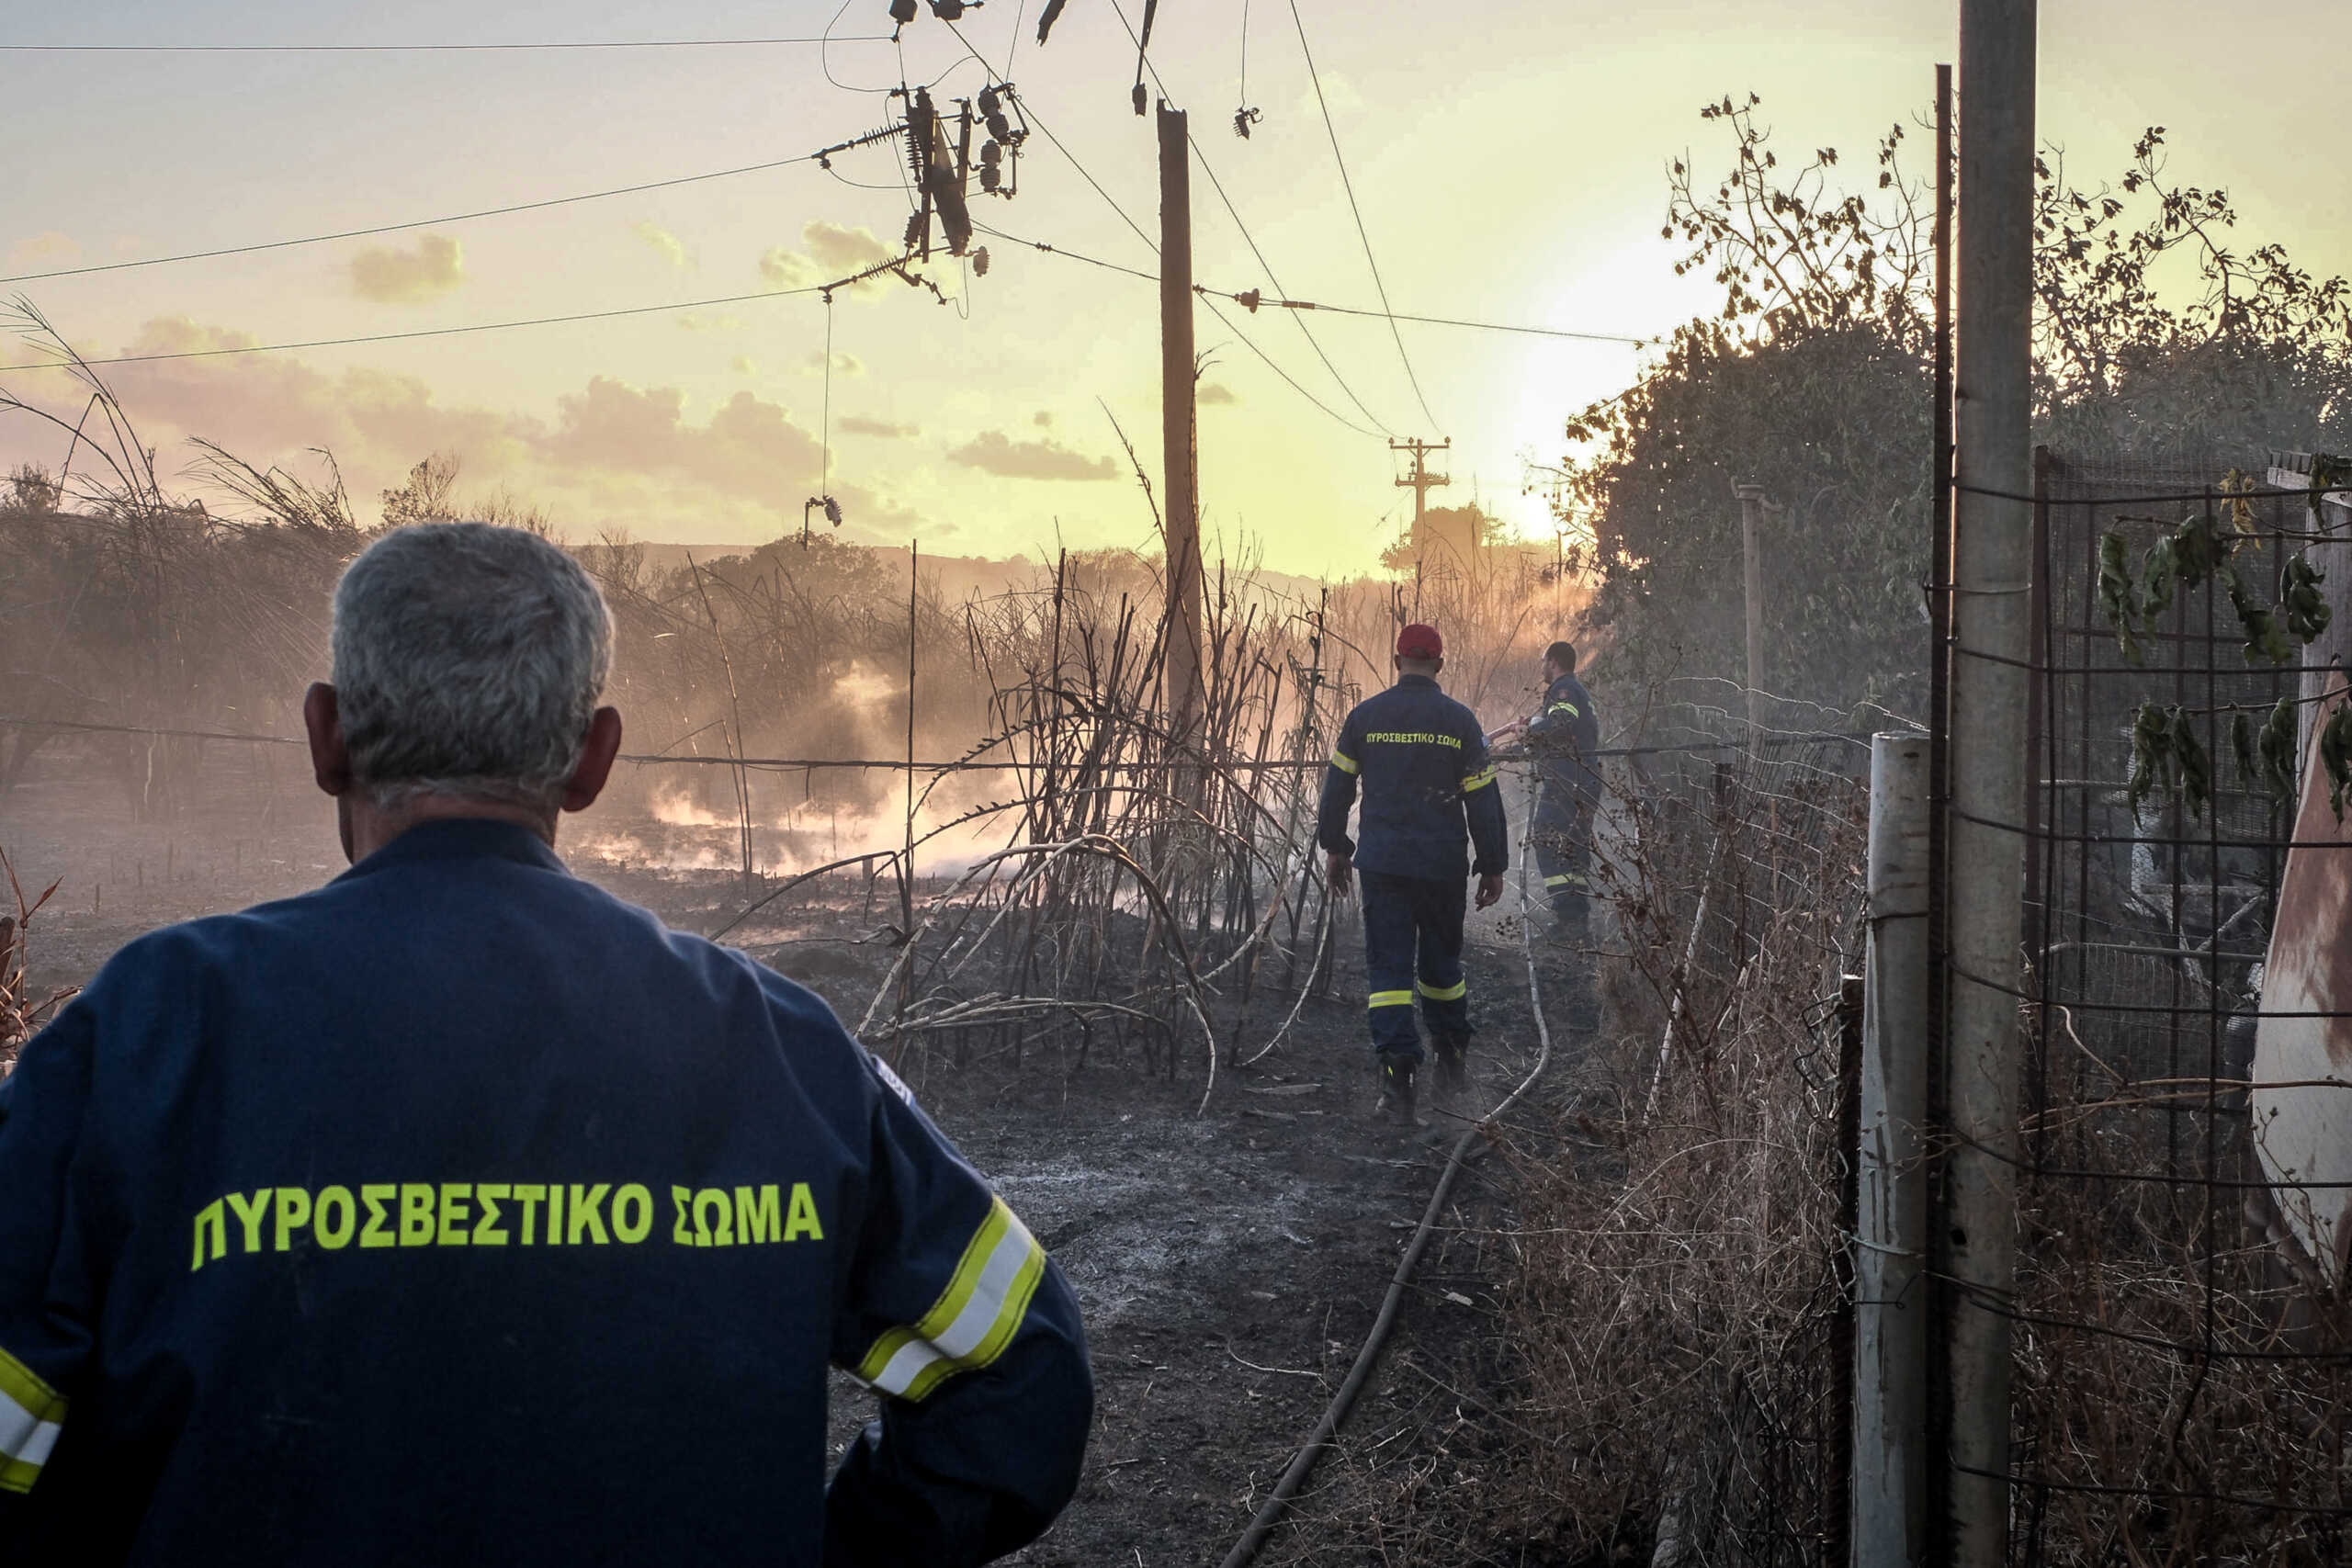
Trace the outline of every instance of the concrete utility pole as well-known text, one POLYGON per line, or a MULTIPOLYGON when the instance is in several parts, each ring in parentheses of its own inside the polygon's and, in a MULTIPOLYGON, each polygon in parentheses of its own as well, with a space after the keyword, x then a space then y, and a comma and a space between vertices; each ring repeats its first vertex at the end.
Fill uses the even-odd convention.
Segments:
POLYGON ((1929 741, 1924 734, 1873 736, 1868 849, 1869 936, 1866 961, 1860 1102, 1858 1122, 1857 1183, 1850 1568, 1920 1568, 1927 1550, 1928 1404, 1927 1190, 1923 1135, 1928 1097, 1929 741))
POLYGON ((1189 193, 1189 147, 1185 112, 1158 104, 1157 125, 1161 197, 1159 265, 1162 342, 1163 457, 1167 590, 1166 684, 1170 731, 1184 736, 1200 718, 1202 648, 1202 567, 1197 516, 1195 369, 1192 246, 1189 193))
POLYGON ((1411 468, 1408 475, 1395 481, 1397 488, 1411 488, 1416 494, 1412 542, 1419 544, 1425 510, 1426 491, 1450 484, 1450 477, 1442 474, 1430 474, 1425 461, 1430 453, 1450 450, 1451 441, 1449 436, 1444 441, 1433 444, 1416 439, 1400 442, 1393 438, 1388 442, 1391 450, 1410 453, 1411 468))
POLYGON ((2037 0, 1962 0, 1961 14, 1955 433, 1954 647, 1950 676, 1949 1021, 1945 1093, 1951 1140, 1938 1233, 1951 1285, 1949 1348, 1951 1543, 1955 1568, 1996 1568, 2005 1561, 2009 1495, 2010 1306, 2016 1277, 2015 1201, 2021 1057, 2018 1011, 2028 777, 2031 547, 2030 390, 2037 0))
POLYGON ((1766 503, 1762 486, 1743 482, 1734 487, 1740 504, 1743 548, 1747 668, 1747 705, 1751 745, 1760 737, 1760 695, 1763 679, 1760 565, 1760 537, 1766 503))

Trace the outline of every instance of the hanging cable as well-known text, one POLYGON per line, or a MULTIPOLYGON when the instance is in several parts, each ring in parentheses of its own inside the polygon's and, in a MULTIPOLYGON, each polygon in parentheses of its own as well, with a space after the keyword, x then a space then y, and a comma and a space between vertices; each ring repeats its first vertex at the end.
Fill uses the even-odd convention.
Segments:
POLYGON ((283 44, 0 44, 0 53, 136 53, 155 54, 400 53, 656 50, 817 45, 889 41, 889 35, 853 35, 835 37, 829 34, 818 36, 616 40, 572 40, 451 43, 283 44))
MULTIPOLYGON (((1355 223, 1385 313, 1391 308, 1340 147, 1295 0, 1288 1, 1322 117, 1355 223)), ((1388 319, 1399 355, 1422 412, 1433 429, 1439 424, 1427 403, 1407 354, 1393 312, 1388 319)))
POLYGON ((458 223, 679 186, 777 169, 814 161, 829 168, 825 153, 820 152, 551 198, 327 233, 126 261, 2 276, 0 283, 22 283, 106 273, 265 252, 458 223))
MULTIPOLYGON (((1187 143, 1235 226, 1277 293, 1283 292, 1278 277, 1229 197, 1196 138, 1192 135, 1187 126, 1187 143)), ((1394 435, 1394 432, 1379 416, 1373 412, 1341 374, 1303 319, 1298 321, 1301 331, 1336 385, 1363 415, 1384 434, 1394 435)), ((1133 39, 1136 34, 1117 0, 1111 0, 1113 9, 1133 39)), ((1149 68, 1153 82, 1169 100, 1174 100, 1154 66, 1149 68)))
POLYGON ((1261 117, 1259 110, 1250 106, 1247 89, 1247 70, 1250 0, 1243 0, 1239 44, 1239 80, 1237 96, 1238 105, 1234 122, 1235 134, 1247 140, 1251 134, 1251 128, 1261 117))
POLYGON ((820 477, 818 492, 804 502, 802 533, 799 540, 805 549, 808 547, 810 537, 809 517, 812 511, 820 509, 831 525, 837 529, 843 520, 841 506, 830 491, 830 394, 833 366, 833 289, 829 286, 822 290, 825 321, 822 376, 823 385, 820 423, 820 477))
POLYGON ((1243 331, 1218 309, 1214 299, 1203 296, 1203 301, 1225 326, 1285 382, 1321 412, 1355 433, 1370 437, 1377 437, 1380 433, 1357 424, 1316 397, 1278 364, 1243 331))
MULTIPOLYGON (((599 321, 803 296, 844 285, 838 282, 712 299, 401 332, 277 344, 232 345, 214 348, 88 359, 76 358, 0 366, 0 374, 199 359, 446 337, 538 326, 599 321)), ((895 258, 876 270, 887 270, 903 264, 895 258)))

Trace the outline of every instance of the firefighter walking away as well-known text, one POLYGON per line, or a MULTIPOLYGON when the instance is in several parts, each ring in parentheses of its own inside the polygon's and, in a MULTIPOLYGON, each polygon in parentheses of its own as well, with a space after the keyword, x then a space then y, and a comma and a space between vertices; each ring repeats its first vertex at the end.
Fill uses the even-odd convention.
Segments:
POLYGON ((1530 818, 1529 844, 1536 857, 1557 937, 1572 941, 1586 936, 1589 925, 1592 822, 1600 802, 1600 779, 1594 760, 1599 748, 1599 726, 1593 700, 1577 675, 1577 649, 1567 641, 1555 641, 1546 650, 1544 665, 1545 688, 1535 715, 1495 732, 1489 739, 1522 738, 1518 750, 1536 761, 1537 791, 1530 818))
POLYGON ((1396 684, 1356 705, 1345 718, 1325 772, 1317 833, 1333 895, 1343 897, 1360 880, 1369 989, 1369 1021, 1380 1086, 1379 1113, 1402 1125, 1418 1122, 1415 1075, 1426 1056, 1419 1023, 1426 1021, 1442 1099, 1455 1102, 1467 1087, 1468 1005, 1463 954, 1467 877, 1477 876, 1476 907, 1484 908, 1499 899, 1508 859, 1507 825, 1483 733, 1472 710, 1444 694, 1436 681, 1443 667, 1442 639, 1435 627, 1416 623, 1400 630, 1395 647, 1396 684), (1363 799, 1356 840, 1345 830, 1360 788, 1363 799))

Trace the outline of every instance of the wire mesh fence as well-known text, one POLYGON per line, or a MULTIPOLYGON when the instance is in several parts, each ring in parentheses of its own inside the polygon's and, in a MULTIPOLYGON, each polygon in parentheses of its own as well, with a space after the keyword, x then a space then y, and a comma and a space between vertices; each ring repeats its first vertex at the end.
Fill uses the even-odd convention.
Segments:
MULTIPOLYGON (((2343 1446, 2352 1405, 2352 1341, 2331 1276, 2299 1248, 2272 1182, 2298 1174, 2266 1161, 2249 1114, 2272 939, 2295 828, 2313 655, 2264 636, 2263 620, 2325 537, 2309 501, 2210 467, 2112 466, 2044 458, 2037 483, 2041 556, 2033 803, 2029 814, 2025 1093, 2017 1292, 2010 1302, 1961 1299, 1953 1310, 2008 1313, 2015 1348, 2012 1560, 2024 1563, 2264 1562, 2341 1561, 2352 1516, 2352 1472, 2343 1446), (2172 573, 2177 541, 2202 537, 2221 547, 2200 583, 2174 575, 2160 604, 2133 581, 2172 573), (2119 610, 2142 593, 2136 636, 2119 610)), ((2342 1093, 2318 1082, 2275 1087, 2292 1098, 2342 1093)))

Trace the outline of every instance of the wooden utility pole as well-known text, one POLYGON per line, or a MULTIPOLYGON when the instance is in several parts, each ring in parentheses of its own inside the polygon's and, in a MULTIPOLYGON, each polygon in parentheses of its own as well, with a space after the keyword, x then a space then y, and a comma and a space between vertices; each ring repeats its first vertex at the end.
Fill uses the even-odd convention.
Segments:
POLYGON ((2007 1558, 2010 1493, 2011 1304, 2015 1289, 2022 1042, 2018 1014, 2028 781, 2031 583, 2030 357, 2037 0, 1962 0, 1961 14, 1953 589, 1955 643, 1950 671, 1949 974, 1946 1087, 1949 1141, 1936 1263, 1948 1290, 1950 1430, 1947 1449, 1951 1568, 1997 1568, 2007 1558))
POLYGON ((1202 649, 1202 569, 1197 516, 1195 375, 1193 275, 1189 192, 1189 147, 1185 111, 1171 109, 1162 100, 1158 107, 1157 123, 1161 197, 1160 280, 1166 571, 1167 575, 1166 681, 1170 731, 1184 737, 1200 718, 1202 649))
POLYGON ((1415 493, 1414 532, 1410 539, 1418 545, 1424 513, 1427 490, 1450 485, 1450 477, 1442 474, 1430 474, 1425 462, 1430 453, 1450 450, 1451 437, 1434 444, 1415 439, 1401 442, 1392 438, 1388 444, 1392 451, 1403 451, 1410 454, 1411 468, 1408 475, 1396 480, 1396 488, 1411 488, 1415 493))
POLYGON ((1747 671, 1747 706, 1751 746, 1760 738, 1760 703, 1763 679, 1760 549, 1760 536, 1766 504, 1764 488, 1750 482, 1735 486, 1741 511, 1743 552, 1747 671))

